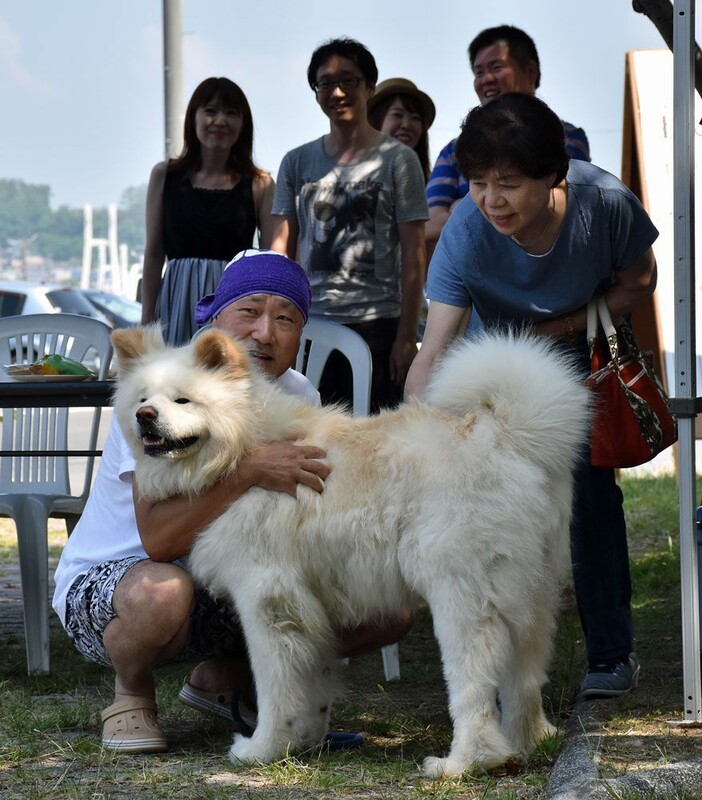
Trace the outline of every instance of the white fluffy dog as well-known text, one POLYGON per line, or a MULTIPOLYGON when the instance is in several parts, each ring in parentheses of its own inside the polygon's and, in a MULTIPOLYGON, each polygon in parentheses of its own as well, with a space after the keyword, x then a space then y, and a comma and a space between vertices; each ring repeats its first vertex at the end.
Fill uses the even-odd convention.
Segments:
POLYGON ((251 366, 244 346, 223 331, 208 331, 184 348, 166 348, 156 327, 118 331, 113 336, 121 376, 114 407, 136 457, 138 486, 150 498, 200 492, 236 466, 242 455, 264 442, 291 438, 327 449, 331 473, 321 494, 300 486, 297 497, 252 488, 198 536, 189 559, 193 576, 217 595, 232 599, 244 630, 258 694, 258 725, 250 739, 237 733, 229 754, 234 763, 269 762, 321 742, 327 731, 336 669, 335 631, 370 620, 393 616, 422 598, 429 604, 441 652, 454 734, 449 756, 424 760, 425 775, 459 774, 475 763, 491 768, 518 754, 527 755, 544 736, 555 731, 544 715, 540 692, 551 653, 559 590, 568 570, 573 466, 588 427, 588 395, 568 361, 545 341, 522 335, 489 336, 453 348, 436 371, 423 399, 371 418, 354 418, 336 408, 314 408, 277 388, 251 366))

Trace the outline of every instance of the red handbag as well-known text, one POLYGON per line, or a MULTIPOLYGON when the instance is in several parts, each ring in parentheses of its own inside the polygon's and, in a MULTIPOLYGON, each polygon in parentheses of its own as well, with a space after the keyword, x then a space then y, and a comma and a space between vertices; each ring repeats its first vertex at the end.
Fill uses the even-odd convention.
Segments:
POLYGON ((631 328, 627 322, 615 330, 606 302, 599 294, 587 306, 587 336, 591 362, 591 374, 584 383, 593 393, 593 410, 591 448, 591 462, 593 466, 615 468, 635 467, 650 460, 677 440, 677 422, 669 411, 668 397, 648 359, 635 340, 631 328), (598 335, 598 318, 604 330, 609 351, 609 360, 604 359, 598 335), (628 352, 620 356, 620 337, 628 352))

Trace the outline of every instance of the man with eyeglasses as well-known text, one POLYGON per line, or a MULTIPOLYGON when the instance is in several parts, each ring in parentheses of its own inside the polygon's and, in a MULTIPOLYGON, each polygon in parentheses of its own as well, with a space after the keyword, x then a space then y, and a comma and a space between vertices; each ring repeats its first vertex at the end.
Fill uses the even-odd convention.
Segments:
MULTIPOLYGON (((309 275, 313 293, 312 313, 346 325, 360 333, 369 345, 373 357, 372 410, 395 405, 401 398, 405 376, 416 353, 416 336, 426 264, 423 223, 428 217, 422 170, 415 152, 402 143, 374 129, 367 120, 367 101, 374 93, 378 72, 373 55, 360 43, 351 39, 334 39, 320 46, 312 55, 307 72, 308 82, 320 107, 329 120, 329 133, 287 153, 280 165, 272 214, 276 219, 272 248, 299 260, 309 275)), ((323 373, 320 391, 323 401, 352 401, 351 367, 341 354, 334 351, 323 373)))

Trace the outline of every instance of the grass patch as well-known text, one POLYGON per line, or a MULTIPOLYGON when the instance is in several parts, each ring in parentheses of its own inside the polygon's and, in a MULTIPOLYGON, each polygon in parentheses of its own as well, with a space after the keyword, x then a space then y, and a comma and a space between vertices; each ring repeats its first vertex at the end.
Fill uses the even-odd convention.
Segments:
MULTIPOLYGON (((361 750, 344 753, 312 752, 268 766, 234 769, 225 756, 232 736, 227 722, 202 715, 179 704, 176 696, 189 669, 185 664, 158 671, 159 713, 172 745, 168 754, 125 757, 100 750, 100 712, 111 700, 112 672, 79 658, 56 620, 52 621, 52 676, 26 677, 23 635, 16 625, 0 637, 0 796, 9 800, 35 798, 118 800, 169 798, 188 800, 307 798, 358 798, 454 800, 537 800, 543 793, 562 740, 561 735, 545 741, 524 764, 512 764, 490 773, 476 770, 457 779, 427 780, 417 772, 424 755, 445 753, 452 738, 440 663, 428 613, 422 610, 412 631, 400 646, 402 678, 398 683, 384 684, 379 653, 352 660, 347 672, 347 689, 334 706, 332 725, 337 730, 364 730, 367 742, 361 750)), ((622 479, 632 562, 637 650, 643 664, 641 688, 629 697, 608 704, 608 716, 596 749, 602 774, 606 776, 699 756, 700 732, 669 727, 666 720, 682 718, 677 487, 673 477, 622 479)), ((582 635, 572 595, 565 594, 549 682, 543 690, 549 716, 564 727, 584 670, 582 635)), ((16 563, 16 540, 12 529, 0 528, 0 576, 16 563)), ((56 558, 65 539, 65 527, 57 522, 51 533, 52 554, 56 558)))

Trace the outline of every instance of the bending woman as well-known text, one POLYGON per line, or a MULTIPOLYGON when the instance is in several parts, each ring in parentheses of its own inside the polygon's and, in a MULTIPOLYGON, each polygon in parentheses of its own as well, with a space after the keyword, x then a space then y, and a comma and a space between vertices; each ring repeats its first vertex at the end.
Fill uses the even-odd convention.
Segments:
MULTIPOLYGON (((589 371, 589 357, 585 339, 587 302, 601 290, 615 320, 653 292, 656 284, 656 264, 651 246, 659 234, 636 197, 615 177, 587 162, 567 159, 561 120, 541 101, 527 94, 509 93, 472 110, 466 118, 456 148, 459 167, 470 183, 469 198, 458 205, 446 224, 430 264, 427 293, 431 302, 423 345, 411 367, 406 384, 406 394, 421 394, 436 361, 463 329, 466 317, 474 307, 488 329, 506 325, 529 326, 536 334, 561 338, 564 346, 571 348, 585 376, 589 371)), ((606 697, 625 694, 637 685, 639 666, 633 652, 630 578, 622 495, 613 470, 591 467, 589 447, 575 473, 575 494, 571 541, 575 589, 587 648, 588 670, 580 689, 584 697, 606 697)))
POLYGON ((252 247, 255 233, 259 230, 259 247, 266 248, 270 245, 272 229, 271 208, 274 190, 273 178, 252 163, 253 121, 248 101, 239 86, 228 79, 211 77, 203 81, 195 90, 187 106, 184 124, 184 147, 179 157, 158 164, 152 169, 146 199, 146 235, 142 287, 142 324, 160 320, 167 342, 174 345, 186 343, 198 328, 194 319, 195 305, 199 298, 215 291, 225 266, 236 253, 252 247), (167 267, 162 279, 164 263, 167 259, 167 267))

